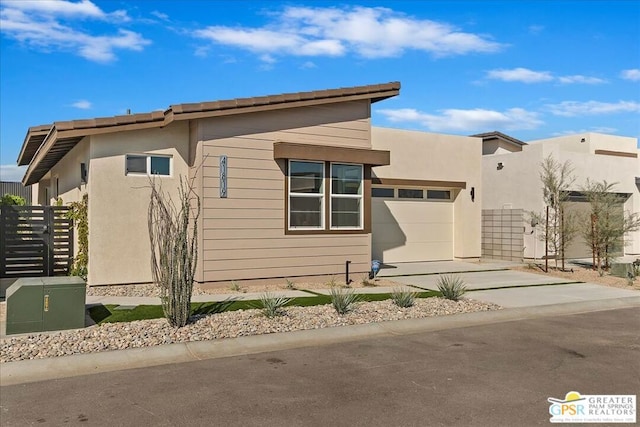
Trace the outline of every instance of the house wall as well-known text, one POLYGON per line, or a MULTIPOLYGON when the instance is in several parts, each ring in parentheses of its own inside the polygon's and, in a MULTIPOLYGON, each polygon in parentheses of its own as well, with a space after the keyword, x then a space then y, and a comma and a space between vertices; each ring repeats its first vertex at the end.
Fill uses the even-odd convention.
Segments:
POLYGON ((373 175, 379 178, 423 180, 452 181, 466 182, 466 188, 458 191, 453 206, 454 258, 476 258, 481 256, 481 198, 483 193, 481 172, 482 152, 482 140, 478 138, 385 128, 372 127, 372 145, 374 149, 391 150, 391 165, 373 167, 373 175), (470 191, 475 188, 475 201, 471 200, 470 191))
POLYGON ((80 200, 83 194, 88 191, 88 183, 81 183, 80 163, 84 163, 89 166, 90 158, 90 142, 88 137, 82 140, 72 149, 55 165, 51 169, 40 182, 39 189, 39 201, 43 204, 56 204, 56 197, 60 197, 65 205, 80 200), (48 188, 48 200, 45 200, 44 192, 44 188, 48 188), (56 178, 58 188, 56 193, 56 178))
POLYGON ((344 275, 345 260, 350 260, 352 273, 370 270, 371 235, 367 233, 355 234, 285 234, 285 207, 285 162, 274 160, 273 145, 276 141, 363 148, 370 148, 370 105, 368 100, 204 119, 199 121, 192 131, 192 147, 199 141, 203 151, 196 153, 197 163, 202 163, 202 232, 200 281, 209 282, 317 275, 344 275), (219 198, 219 159, 222 154, 228 157, 228 198, 219 198))
MULTIPOLYGON (((521 152, 498 155, 483 156, 482 175, 485 190, 482 199, 483 209, 501 209, 505 208, 524 209, 526 218, 528 211, 543 212, 544 206, 540 176, 540 166, 544 158, 551 155, 560 163, 570 160, 576 179, 570 190, 579 191, 585 185, 587 180, 613 182, 617 183, 614 191, 631 194, 623 208, 629 212, 640 213, 640 190, 635 183, 635 177, 640 176, 640 158, 595 154, 595 150, 607 150, 634 154, 638 155, 637 140, 633 138, 593 133, 584 133, 530 142, 521 152), (497 169, 498 162, 503 162, 503 170, 497 169)), ((536 238, 536 232, 530 225, 525 227, 524 246, 524 256, 528 258, 539 257, 544 253, 544 244, 536 238)), ((629 255, 640 254, 640 232, 629 233, 625 240, 628 244, 624 252, 629 255)), ((542 228, 538 226, 538 233, 542 232, 542 228)))
POLYGON ((91 136, 90 153, 89 182, 91 187, 89 201, 89 249, 90 253, 88 281, 90 285, 143 283, 152 281, 150 262, 150 246, 146 214, 150 199, 149 178, 144 176, 125 175, 125 154, 157 154, 172 155, 172 177, 158 177, 157 181, 165 192, 174 200, 178 200, 178 187, 180 178, 189 176, 189 126, 187 122, 176 122, 166 127, 91 136))

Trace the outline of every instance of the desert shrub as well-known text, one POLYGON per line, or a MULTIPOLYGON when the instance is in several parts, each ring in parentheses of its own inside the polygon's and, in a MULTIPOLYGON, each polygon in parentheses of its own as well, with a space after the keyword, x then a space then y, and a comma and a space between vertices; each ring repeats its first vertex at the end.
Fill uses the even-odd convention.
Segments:
POLYGON ((377 285, 369 278, 369 273, 364 273, 361 278, 361 284, 365 287, 373 287, 377 285))
POLYGON ((343 315, 347 313, 352 310, 355 303, 359 301, 359 296, 352 291, 354 290, 345 290, 340 288, 336 286, 332 286, 330 290, 330 294, 332 305, 338 314, 343 315))
POLYGON ((391 294, 391 298, 394 304, 402 308, 407 308, 413 306, 415 302, 415 298, 417 297, 418 293, 411 290, 407 288, 395 288, 391 294))
POLYGON ((287 298, 283 296, 277 296, 269 292, 268 292, 261 295, 259 303, 254 307, 261 310, 262 314, 269 318, 271 318, 282 315, 284 312, 282 308, 292 300, 291 298, 287 298))
POLYGON ((439 290, 443 298, 455 301, 458 301, 467 291, 464 281, 457 275, 444 275, 439 277, 437 284, 439 290))

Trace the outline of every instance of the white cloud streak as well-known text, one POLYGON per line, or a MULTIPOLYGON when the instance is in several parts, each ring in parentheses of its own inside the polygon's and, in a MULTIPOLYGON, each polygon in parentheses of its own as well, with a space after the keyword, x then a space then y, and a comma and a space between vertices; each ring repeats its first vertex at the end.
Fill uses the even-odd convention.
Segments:
POLYGON ((0 180, 4 181, 8 181, 17 182, 21 181, 26 171, 27 167, 25 166, 19 166, 12 164, 7 164, 3 165, 0 165, 0 180))
POLYGON ((554 79, 550 72, 546 71, 535 71, 524 68, 517 68, 513 69, 498 69, 487 72, 487 78, 510 82, 535 83, 550 81, 554 79))
POLYGON ((80 109, 90 109, 92 108, 92 104, 90 101, 86 100, 79 100, 71 104, 71 106, 80 109))
POLYGON ((640 81, 640 69, 627 69, 629 70, 624 70, 620 73, 621 78, 632 81, 640 81))
POLYGON ((552 114, 565 117, 571 117, 589 115, 598 115, 622 113, 629 113, 640 112, 640 103, 633 101, 619 101, 615 103, 610 103, 590 100, 585 102, 573 101, 565 101, 558 104, 549 104, 546 107, 552 114))
POLYGON ((389 109, 376 110, 392 122, 412 122, 417 123, 433 131, 475 132, 499 129, 506 130, 518 130, 535 129, 543 123, 535 112, 530 112, 520 108, 512 108, 502 112, 493 110, 479 109, 464 110, 460 109, 448 109, 439 111, 438 114, 430 114, 409 108, 395 110, 389 109))
POLYGON ((512 69, 501 69, 491 70, 486 73, 486 78, 510 82, 519 82, 528 84, 557 81, 563 84, 602 84, 607 82, 603 79, 581 75, 555 76, 550 71, 536 71, 520 67, 512 69))
POLYGON ((571 75, 569 76, 561 76, 557 78, 560 83, 567 84, 601 84, 606 83, 606 80, 594 77, 585 76, 581 75, 571 75))
POLYGON ((30 47, 44 51, 71 51, 84 58, 92 61, 105 63, 116 60, 115 51, 120 50, 140 51, 147 45, 151 43, 139 34, 122 28, 116 29, 116 34, 108 35, 98 35, 92 34, 86 30, 75 29, 73 20, 100 20, 115 24, 130 20, 125 11, 117 11, 110 13, 104 12, 89 0, 84 0, 79 3, 61 0, 44 0, 29 2, 3 2, 0 11, 0 27, 4 35, 19 41, 30 47))
POLYGON ((243 27, 211 26, 193 32, 193 36, 207 40, 213 43, 246 50, 259 54, 306 56, 342 56, 352 53, 367 58, 384 58, 400 56, 407 50, 427 52, 437 57, 475 53, 488 53, 502 50, 504 46, 483 35, 464 32, 450 24, 413 18, 386 8, 347 7, 334 8, 289 7, 276 14, 274 22, 259 28, 243 27))

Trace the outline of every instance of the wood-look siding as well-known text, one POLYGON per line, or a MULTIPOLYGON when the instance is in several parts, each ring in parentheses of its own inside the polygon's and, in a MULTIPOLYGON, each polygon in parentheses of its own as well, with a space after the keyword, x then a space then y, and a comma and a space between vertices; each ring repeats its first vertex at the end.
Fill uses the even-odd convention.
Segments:
POLYGON ((319 275, 343 275, 346 261, 351 260, 351 272, 369 271, 370 266, 371 234, 311 235, 285 235, 285 160, 273 160, 273 142, 281 141, 371 149, 370 134, 369 101, 362 101, 203 120, 199 121, 192 138, 200 141, 201 170, 202 194, 201 274, 198 280, 205 282, 319 275), (222 154, 227 156, 227 198, 219 198, 219 158, 222 154))

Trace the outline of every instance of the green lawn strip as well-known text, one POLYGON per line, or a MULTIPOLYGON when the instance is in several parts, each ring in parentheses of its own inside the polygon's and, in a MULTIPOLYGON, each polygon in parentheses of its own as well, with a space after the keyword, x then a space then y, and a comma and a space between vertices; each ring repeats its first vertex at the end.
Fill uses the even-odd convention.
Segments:
POLYGON ((478 270, 457 271, 445 272, 439 272, 415 273, 403 274, 376 276, 376 279, 386 279, 394 277, 402 277, 419 276, 442 275, 462 274, 467 273, 480 273, 487 272, 508 271, 511 269, 507 268, 496 268, 498 269, 478 270))
MULTIPOLYGON (((140 305, 130 310, 117 310, 118 305, 108 305, 97 305, 89 307, 88 311, 92 319, 98 324, 107 323, 127 322, 160 318, 164 317, 163 311, 161 305, 140 305)), ((231 301, 227 300, 222 302, 212 302, 192 303, 191 305, 193 314, 212 314, 227 311, 254 309, 260 306, 260 300, 236 301, 231 301)), ((316 296, 308 297, 293 298, 286 306, 309 306, 331 304, 331 296, 311 292, 316 296)), ((390 298, 390 293, 383 293, 381 294, 359 294, 359 300, 365 302, 386 300, 390 298)), ((440 295, 434 291, 426 291, 417 293, 417 298, 426 298, 440 295)))

